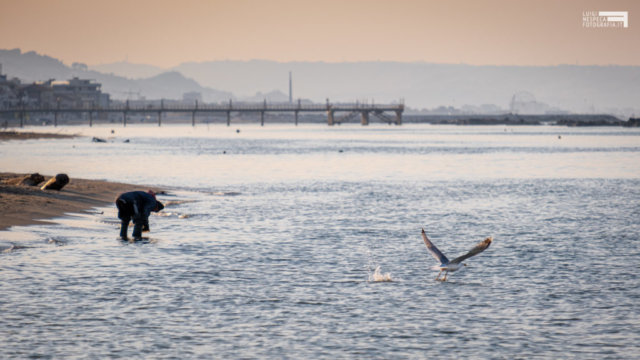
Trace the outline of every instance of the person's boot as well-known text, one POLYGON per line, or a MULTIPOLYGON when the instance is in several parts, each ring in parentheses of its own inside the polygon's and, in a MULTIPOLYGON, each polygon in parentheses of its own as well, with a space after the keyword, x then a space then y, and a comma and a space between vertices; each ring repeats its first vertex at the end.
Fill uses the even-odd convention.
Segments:
POLYGON ((143 224, 138 222, 134 224, 133 232, 132 236, 135 238, 139 238, 142 237, 142 228, 143 224))
POLYGON ((127 239, 128 223, 126 224, 122 223, 121 226, 120 237, 123 239, 127 239))

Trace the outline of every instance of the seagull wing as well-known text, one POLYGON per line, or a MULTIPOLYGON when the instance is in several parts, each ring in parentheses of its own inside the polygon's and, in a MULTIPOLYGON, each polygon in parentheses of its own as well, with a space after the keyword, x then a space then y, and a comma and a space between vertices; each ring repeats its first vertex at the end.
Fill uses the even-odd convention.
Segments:
POLYGON ((454 259, 449 263, 454 264, 459 263, 465 260, 466 259, 476 255, 482 252, 488 248, 491 245, 493 237, 489 237, 483 241, 479 243, 471 250, 466 254, 454 259))
POLYGON ((422 231, 422 237, 424 242, 427 247, 427 248, 436 259, 436 260, 440 261, 441 264, 445 264, 449 262, 445 255, 442 254, 433 243, 431 243, 429 239, 428 239, 424 230, 423 228, 422 231))

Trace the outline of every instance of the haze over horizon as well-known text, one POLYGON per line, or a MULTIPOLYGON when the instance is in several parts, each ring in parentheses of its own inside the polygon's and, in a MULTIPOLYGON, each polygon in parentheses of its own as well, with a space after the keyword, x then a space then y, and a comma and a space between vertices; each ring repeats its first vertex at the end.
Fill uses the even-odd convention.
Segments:
POLYGON ((379 1, 305 1, 277 0, 270 3, 248 0, 230 2, 220 1, 188 0, 177 3, 166 1, 103 1, 87 2, 76 0, 48 1, 33 0, 20 2, 5 2, 0 17, 0 32, 12 35, 0 37, 0 48, 33 51, 60 59, 66 63, 81 62, 92 65, 105 64, 126 60, 135 64, 147 64, 166 69, 193 62, 260 59, 281 62, 325 62, 329 63, 375 61, 392 62, 484 65, 549 66, 564 64, 597 65, 640 65, 640 49, 633 45, 639 37, 640 31, 634 22, 634 15, 640 12, 640 1, 567 1, 559 3, 553 1, 519 2, 500 0, 469 2, 458 1, 450 2, 406 0, 391 3, 379 1), (581 15, 585 11, 629 11, 629 28, 583 28, 581 15), (24 26, 31 23, 43 26, 24 26))
POLYGON ((598 66, 572 65, 537 67, 531 66, 481 66, 475 65, 381 62, 341 63, 298 62, 294 63, 280 63, 272 61, 215 61, 200 63, 185 63, 171 69, 162 69, 149 65, 135 65, 128 63, 117 63, 89 67, 64 65, 60 60, 33 52, 22 53, 19 49, 7 50, 0 49, 0 59, 4 73, 28 82, 77 77, 94 80, 114 99, 128 98, 132 91, 148 99, 182 99, 186 92, 199 92, 205 102, 227 101, 231 99, 249 101, 288 101, 288 72, 293 73, 293 97, 322 103, 328 98, 334 101, 374 100, 378 102, 393 102, 403 98, 409 107, 423 109, 444 106, 481 106, 485 110, 469 109, 464 111, 498 111, 492 104, 507 109, 514 94, 524 92, 529 93, 542 105, 556 108, 539 108, 536 112, 561 109, 584 113, 603 112, 625 116, 640 112, 636 105, 639 93, 640 66, 598 66))
POLYGON ((394 2, 352 0, 344 2, 275 0, 268 3, 251 0, 229 1, 186 0, 181 2, 140 0, 130 1, 30 0, 4 3, 0 15, 0 31, 11 36, 0 37, 0 49, 21 49, 22 53, 0 51, 4 72, 29 82, 78 76, 98 81, 114 100, 134 91, 149 99, 181 99, 185 92, 201 92, 205 101, 221 101, 229 98, 287 100, 289 71, 294 73, 293 97, 322 102, 329 98, 335 101, 362 99, 390 102, 404 99, 409 106, 419 108, 496 105, 506 109, 515 93, 528 92, 538 101, 559 109, 581 112, 635 113, 640 90, 636 85, 640 76, 640 48, 634 46, 640 36, 640 27, 635 25, 635 15, 640 13, 640 1, 514 1, 498 0, 441 2, 409 0, 394 2), (588 28, 583 26, 583 13, 593 11, 628 11, 628 27, 588 28), (75 62, 89 65, 87 72, 72 68, 75 62), (30 56, 31 51, 44 56, 30 56))

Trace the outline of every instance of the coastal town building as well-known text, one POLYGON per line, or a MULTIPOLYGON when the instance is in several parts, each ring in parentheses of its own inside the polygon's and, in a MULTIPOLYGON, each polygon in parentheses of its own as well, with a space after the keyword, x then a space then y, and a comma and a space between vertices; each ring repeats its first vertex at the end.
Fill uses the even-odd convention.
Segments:
POLYGON ((90 107, 92 106, 105 108, 109 106, 110 100, 110 95, 101 91, 101 84, 89 79, 82 79, 75 77, 66 81, 58 81, 51 79, 41 82, 36 82, 29 84, 23 84, 18 78, 8 79, 8 75, 2 73, 2 64, 0 64, 0 107, 7 108, 25 106, 35 107, 39 106, 44 108, 57 107, 59 102, 62 108, 90 107))
POLYGON ((199 92, 197 92, 193 91, 195 92, 187 92, 183 94, 183 101, 186 102, 193 104, 196 101, 202 103, 202 94, 199 92))
POLYGON ((35 83, 20 87, 20 94, 23 98, 23 101, 26 101, 29 105, 52 108, 55 107, 56 99, 53 88, 38 84, 35 83))
MULTIPOLYGON (((8 75, 2 73, 2 67, 0 63, 0 108, 18 108, 25 107, 32 108, 36 107, 47 108, 73 109, 83 107, 107 108, 111 102, 110 95, 101 91, 101 84, 92 80, 75 77, 66 81, 58 81, 51 79, 46 81, 24 84, 17 78, 9 79, 8 75)), ((12 119, 18 116, 18 113, 4 113, 1 117, 5 119, 12 119)), ((99 118, 107 118, 107 113, 99 114, 99 118)))
POLYGON ((7 75, 2 73, 2 64, 0 64, 0 107, 14 107, 18 105, 20 101, 19 93, 18 89, 21 85, 20 80, 16 78, 9 80, 7 75))
POLYGON ((79 79, 77 76, 67 81, 49 81, 43 84, 50 83, 53 90, 56 96, 63 95, 66 97, 76 98, 79 103, 79 105, 88 107, 92 106, 101 107, 107 107, 109 104, 110 98, 109 94, 102 93, 100 84, 87 79, 79 79))

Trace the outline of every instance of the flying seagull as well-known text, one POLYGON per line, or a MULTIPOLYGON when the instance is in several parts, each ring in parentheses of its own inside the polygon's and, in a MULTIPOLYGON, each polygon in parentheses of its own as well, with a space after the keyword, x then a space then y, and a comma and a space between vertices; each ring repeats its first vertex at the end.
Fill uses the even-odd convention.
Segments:
POLYGON ((422 238, 428 249, 431 253, 441 264, 430 268, 434 270, 441 270, 436 279, 437 281, 444 270, 446 272, 443 281, 446 281, 449 272, 454 272, 467 265, 461 262, 466 259, 476 255, 484 251, 491 245, 493 238, 489 237, 478 244, 466 254, 449 261, 446 256, 439 251, 436 247, 427 237, 423 228, 422 231, 422 238))

